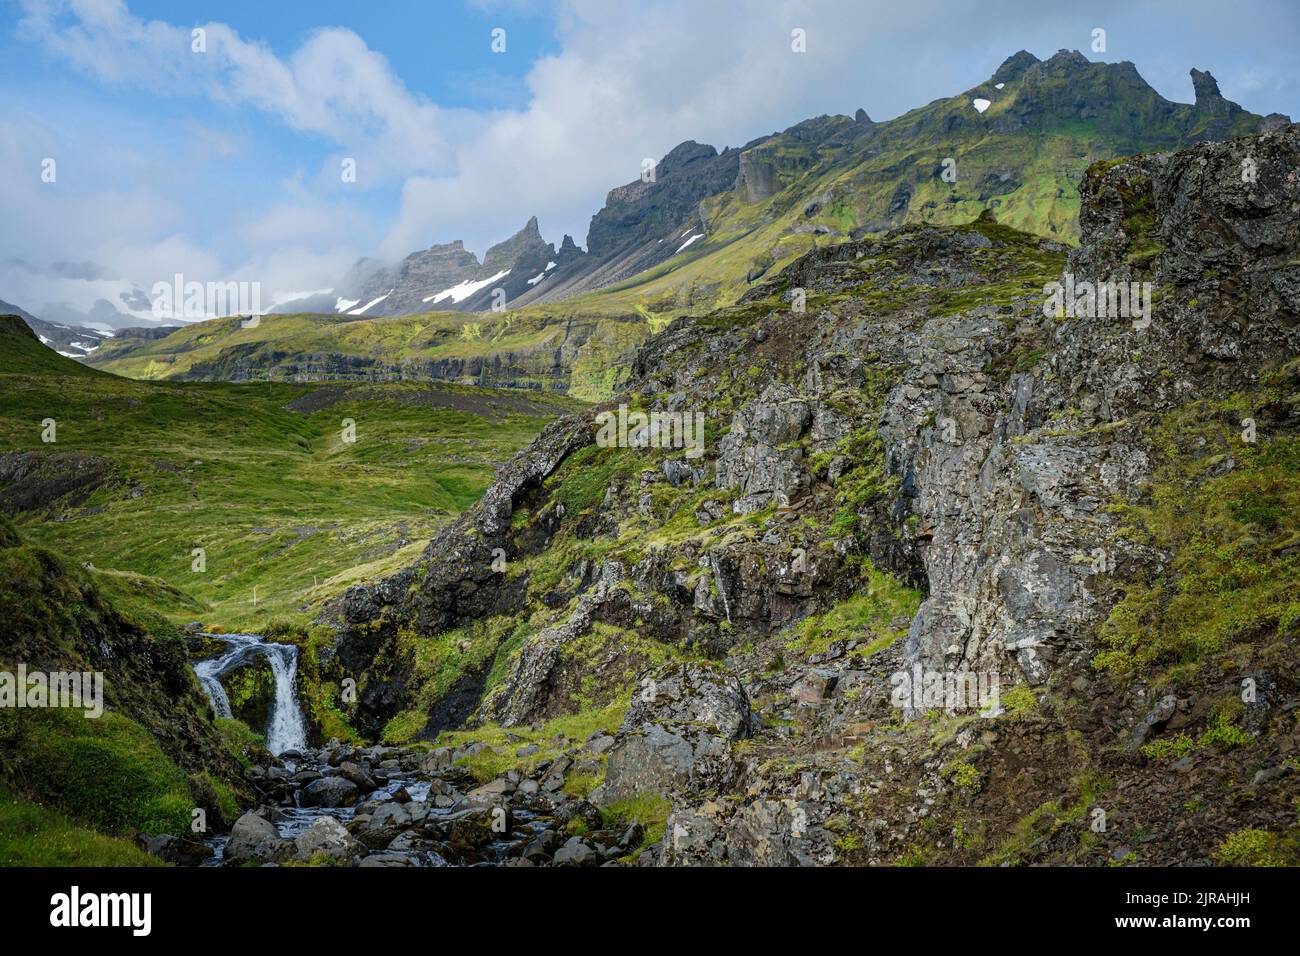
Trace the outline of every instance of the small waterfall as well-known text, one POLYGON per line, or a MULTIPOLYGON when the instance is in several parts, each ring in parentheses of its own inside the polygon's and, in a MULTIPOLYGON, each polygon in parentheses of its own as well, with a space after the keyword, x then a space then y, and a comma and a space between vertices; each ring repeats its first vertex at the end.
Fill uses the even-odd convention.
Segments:
POLYGON ((298 662, 298 649, 292 645, 271 644, 266 646, 276 686, 276 692, 270 727, 267 733, 267 744, 272 753, 278 755, 288 750, 304 750, 307 746, 305 722, 296 696, 296 678, 298 662))
POLYGON ((196 675, 207 693, 218 716, 228 718, 233 716, 228 696, 220 680, 221 675, 257 656, 266 656, 276 684, 269 726, 262 729, 265 734, 268 750, 277 755, 291 749, 301 750, 307 747, 305 722, 296 696, 296 680, 298 661, 298 649, 292 645, 264 642, 259 635, 238 634, 204 636, 224 641, 228 650, 216 657, 197 662, 194 667, 196 675))

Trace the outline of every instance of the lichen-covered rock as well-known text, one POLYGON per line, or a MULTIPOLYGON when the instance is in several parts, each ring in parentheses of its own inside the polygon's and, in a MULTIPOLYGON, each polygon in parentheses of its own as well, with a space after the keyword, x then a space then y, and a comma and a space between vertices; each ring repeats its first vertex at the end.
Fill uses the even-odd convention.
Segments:
POLYGON ((1141 416, 1169 410, 1197 397, 1228 394, 1300 352, 1293 264, 1300 247, 1300 183, 1293 172, 1300 160, 1300 133, 1295 126, 1235 143, 1207 144, 1176 154, 1154 154, 1095 168, 1083 181, 1082 245, 1069 255, 1066 270, 1078 282, 1139 282, 1177 293, 1156 298, 1148 326, 1139 315, 1066 318, 1050 325, 1050 359, 1012 377, 1003 389, 994 380, 990 348, 1008 333, 996 323, 934 317, 925 324, 904 380, 891 391, 882 431, 892 468, 907 477, 910 511, 921 519, 930 592, 908 634, 910 654, 934 668, 1003 670, 1009 657, 1029 680, 1040 683, 1054 668, 1079 660, 1097 623, 1110 611, 1092 582, 1145 558, 1133 542, 1119 535, 1112 503, 1133 501, 1150 475, 1152 454, 1141 416), (1255 183, 1244 181, 1241 165, 1249 155, 1261 171, 1255 183))
POLYGON ((231 829, 230 838, 224 850, 223 862, 229 865, 240 865, 248 863, 269 863, 282 862, 293 855, 295 848, 293 841, 282 838, 273 824, 257 813, 250 811, 239 818, 231 829))
POLYGON ((787 448, 807 430, 813 418, 812 406, 790 386, 773 383, 757 398, 735 414, 730 430, 720 443, 715 482, 719 488, 738 490, 739 495, 732 508, 738 514, 752 513, 773 501, 786 504, 798 497, 810 481, 799 450, 787 448))
POLYGON ((724 786, 734 778, 736 770, 730 747, 734 741, 751 736, 752 718, 748 698, 739 680, 722 669, 702 664, 673 665, 642 679, 608 757, 602 800, 611 803, 642 794, 666 794, 683 789, 698 791, 724 786))
POLYGON ((722 667, 699 662, 669 665, 642 678, 619 732, 634 730, 651 723, 675 722, 696 725, 721 738, 732 741, 750 737, 752 729, 752 716, 748 698, 740 681, 722 667))
POLYGON ((353 837, 335 817, 323 816, 318 819, 305 831, 294 839, 295 858, 302 861, 311 861, 320 858, 326 858, 339 861, 347 861, 366 852, 365 846, 353 837))
POLYGON ((806 801, 760 798, 738 808, 728 807, 714 800, 696 806, 677 809, 668 818, 659 863, 668 866, 812 866, 829 864, 836 861, 835 835, 813 821, 826 816, 824 808, 806 801))

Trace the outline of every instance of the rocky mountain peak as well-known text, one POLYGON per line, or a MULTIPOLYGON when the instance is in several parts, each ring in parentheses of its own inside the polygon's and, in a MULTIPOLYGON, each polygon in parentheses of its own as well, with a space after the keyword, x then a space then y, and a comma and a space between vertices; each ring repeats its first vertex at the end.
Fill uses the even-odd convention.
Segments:
POLYGON ((1190 72, 1195 93, 1195 99, 1198 106, 1203 105, 1212 100, 1222 99, 1219 87, 1213 75, 1208 71, 1203 71, 1193 68, 1190 72))
POLYGON ((993 75, 992 79, 996 82, 1008 82, 1017 78, 1029 68, 1041 62, 1037 57, 1025 50, 1021 50, 1006 59, 998 68, 993 75))
POLYGON ((650 266, 672 252, 675 247, 658 241, 697 219, 697 203, 732 188, 736 180, 741 151, 731 149, 720 154, 713 146, 687 141, 675 147, 656 164, 654 182, 639 179, 610 191, 604 208, 593 217, 588 235, 588 253, 599 262, 627 253, 633 247, 654 244, 668 247, 653 251, 645 249, 614 270, 610 276, 625 277, 650 266))
POLYGON ((657 166, 657 175, 665 175, 679 171, 694 163, 711 159, 719 155, 717 149, 711 145, 698 143, 692 140, 688 140, 671 149, 659 162, 657 166))
POLYGON ((1080 52, 1076 50, 1062 49, 1047 60, 1042 62, 1045 72, 1066 74, 1087 68, 1093 64, 1080 52))
POLYGON ((537 216, 531 216, 524 227, 508 239, 489 248, 484 256, 483 268, 492 273, 512 268, 515 263, 525 259, 531 262, 541 257, 541 265, 554 256, 554 247, 543 240, 540 234, 537 216))
POLYGON ((569 261, 575 258, 579 258, 585 255, 584 251, 578 247, 571 235, 565 234, 557 254, 557 264, 564 265, 569 261))
MULTIPOLYGON (((609 190, 604 207, 592 217, 584 252, 570 239, 557 250, 543 239, 534 216, 515 235, 489 248, 482 264, 458 241, 429 248, 396 267, 365 266, 365 282, 343 281, 325 308, 334 309, 334 295, 368 315, 427 311, 442 292, 510 271, 490 285, 504 288, 514 306, 556 301, 614 285, 684 254, 682 266, 719 250, 718 236, 739 235, 741 268, 721 284, 765 274, 776 258, 804 242, 772 244, 753 230, 752 215, 784 215, 781 210, 800 210, 801 218, 783 224, 788 236, 854 237, 883 231, 917 217, 912 198, 919 169, 905 172, 918 145, 939 139, 967 142, 967 170, 981 169, 981 177, 957 184, 956 197, 999 207, 1013 224, 1045 235, 1073 231, 1078 195, 1068 190, 1044 207, 1027 201, 1037 182, 1058 175, 1008 139, 1047 135, 1073 156, 1075 178, 1096 158, 1182 148, 1193 142, 1223 140, 1286 124, 1285 116, 1257 117, 1223 98, 1209 72, 1193 71, 1196 105, 1168 101, 1146 82, 1131 62, 1094 62, 1078 50, 1061 50, 1043 61, 1024 49, 1007 58, 977 90, 878 124, 861 108, 847 115, 820 115, 740 146, 721 149, 689 139, 673 146, 644 177, 629 169, 631 181, 609 190), (752 207, 788 191, 780 206, 762 213, 752 207), (1080 143, 1065 144, 1080 125, 1088 127, 1080 143), (727 194, 739 203, 701 206, 727 194)), ((438 298, 435 307, 468 310, 483 307, 489 287, 438 298)))

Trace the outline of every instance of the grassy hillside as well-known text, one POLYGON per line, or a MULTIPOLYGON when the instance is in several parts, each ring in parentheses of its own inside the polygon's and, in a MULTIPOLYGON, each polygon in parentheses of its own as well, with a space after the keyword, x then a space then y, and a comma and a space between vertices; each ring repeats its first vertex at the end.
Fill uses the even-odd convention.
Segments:
POLYGON ((92 565, 110 592, 177 620, 199 619, 231 628, 259 628, 275 616, 306 620, 321 601, 358 579, 374 576, 413 558, 433 529, 480 496, 495 469, 555 416, 581 404, 561 397, 417 383, 311 385, 138 382, 89 370, 27 339, 6 357, 0 383, 0 507, 12 514, 27 537, 92 565), (56 442, 42 442, 42 421, 56 421, 56 442), (355 442, 345 440, 345 420, 355 423, 355 442), (203 549, 205 566, 196 565, 195 549, 203 549))
MULTIPOLYGON (((279 634, 313 619, 320 603, 349 585, 413 561, 435 528, 479 498, 496 468, 555 416, 584 406, 554 394, 415 383, 236 384, 134 381, 89 368, 47 349, 16 317, 0 317, 0 603, 6 610, 0 666, 104 671, 107 714, 95 721, 57 710, 0 713, 0 865, 156 865, 131 842, 137 833, 189 834, 190 807, 205 807, 213 824, 231 824, 245 798, 236 774, 252 732, 237 721, 211 721, 177 625, 197 619, 214 628, 279 634)), ((353 731, 327 706, 314 653, 303 656, 303 701, 313 726, 325 735, 349 737, 353 731)))
POLYGON ((180 630, 142 602, 118 603, 97 574, 64 555, 31 542, 0 515, 0 604, 6 615, 0 638, 0 670, 12 673, 22 664, 32 672, 95 672, 102 681, 103 713, 88 716, 74 708, 0 708, 0 865, 63 864, 138 865, 146 861, 129 841, 137 833, 190 836, 193 808, 203 808, 211 825, 228 825, 252 796, 240 775, 240 755, 231 747, 229 731, 211 719, 208 702, 191 670, 180 630))
POLYGON ((538 306, 516 312, 475 314, 449 312, 365 319, 309 314, 265 315, 256 328, 245 328, 237 317, 199 323, 152 342, 123 337, 106 344, 93 356, 95 367, 136 379, 316 381, 331 379, 382 381, 447 381, 451 383, 565 392, 586 401, 608 395, 625 374, 621 368, 650 331, 643 314, 626 301, 586 299, 580 302, 538 306))

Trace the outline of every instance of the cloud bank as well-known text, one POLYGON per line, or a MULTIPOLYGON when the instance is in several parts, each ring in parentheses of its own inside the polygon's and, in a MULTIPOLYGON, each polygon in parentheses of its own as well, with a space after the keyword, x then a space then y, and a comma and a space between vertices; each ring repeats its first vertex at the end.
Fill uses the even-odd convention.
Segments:
MULTIPOLYGON (((206 280, 260 280, 266 299, 328 286, 362 254, 391 258, 458 237, 480 252, 537 214, 549 239, 568 231, 580 242, 607 189, 637 178, 643 158, 661 156, 683 139, 733 146, 815 115, 864 108, 877 121, 973 86, 1021 47, 1044 57, 1065 46, 1108 60, 1130 59, 1166 97, 1191 100, 1188 67, 1211 68, 1226 95, 1259 112, 1288 109, 1300 96, 1288 64, 1297 36, 1297 14, 1289 4, 1260 2, 1246 16, 1208 3, 1152 4, 1136 12, 1123 2, 1095 2, 1085 14, 1026 0, 994 0, 977 4, 767 0, 626 0, 559 0, 533 11, 552 18, 561 52, 535 60, 526 72, 527 103, 519 108, 472 111, 441 106, 407 85, 392 64, 353 30, 333 27, 309 31, 297 48, 283 54, 221 22, 202 24, 202 52, 196 52, 195 27, 141 18, 122 0, 21 0, 16 33, 36 55, 52 57, 91 85, 169 104, 196 100, 217 109, 222 121, 194 124, 178 138, 133 122, 128 110, 97 125, 56 104, 7 112, 0 122, 0 202, 16 227, 0 244, 0 263, 19 257, 41 269, 0 268, 0 295, 37 311, 45 302, 110 300, 121 309, 124 292, 180 273, 206 280), (284 169, 240 122, 247 116, 269 121, 314 145, 315 167, 284 169), (77 280, 42 268, 51 262, 90 261, 100 278, 77 280), (60 158, 60 183, 42 184, 35 173, 43 156, 60 158), (1087 51, 1094 26, 1107 28, 1108 52, 1087 51), (806 33, 806 53, 791 50, 792 29, 806 33), (342 182, 343 161, 355 161, 356 183, 342 182), (271 199, 241 203, 244 192, 271 199)), ((508 17, 526 0, 488 3, 479 5, 508 17)))

